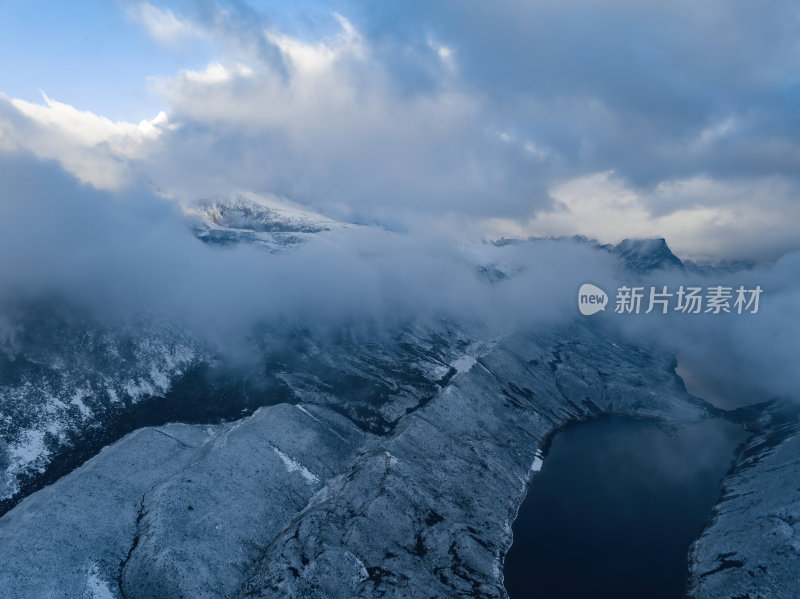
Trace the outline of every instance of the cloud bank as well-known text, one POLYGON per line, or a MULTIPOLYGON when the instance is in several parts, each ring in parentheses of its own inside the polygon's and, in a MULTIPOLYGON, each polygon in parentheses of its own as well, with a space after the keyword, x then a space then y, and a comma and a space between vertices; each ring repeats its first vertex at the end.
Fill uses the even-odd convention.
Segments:
POLYGON ((0 319, 5 337, 13 336, 14 307, 41 298, 62 300, 116 326, 139 316, 167 320, 221 353, 232 355, 248 351, 242 344, 260 326, 280 336, 300 328, 321 336, 346 330, 372 335, 413 324, 436 327, 445 319, 489 338, 569 323, 578 318, 577 291, 582 282, 593 282, 612 294, 621 284, 668 285, 674 290, 680 284, 761 286, 765 290, 758 315, 615 315, 610 308, 591 322, 628 337, 641 345, 665 348, 680 355, 710 383, 747 384, 756 399, 778 395, 795 397, 800 380, 793 364, 800 348, 800 323, 794 314, 800 302, 800 253, 790 253, 771 265, 735 273, 720 272, 705 276, 676 271, 637 275, 627 271, 612 254, 588 243, 571 240, 547 240, 499 246, 483 243, 463 244, 433 232, 392 233, 377 227, 349 227, 318 234, 315 240, 285 253, 273 254, 248 244, 225 248, 205 244, 195 238, 174 202, 155 195, 144 188, 122 192, 101 191, 77 181, 54 163, 16 154, 0 154, 0 176, 6 184, 4 201, 0 207, 0 253, 18 258, 0 263, 0 319), (488 269, 509 275, 499 279, 480 274, 488 269))
POLYGON ((730 284, 760 284, 766 291, 763 313, 754 318, 612 320, 615 330, 672 349, 718 380, 749 382, 768 394, 797 394, 793 358, 798 354, 799 242, 798 13, 795 3, 778 0, 766 8, 742 0, 668 4, 619 0, 528 3, 508 0, 491 3, 437 2, 304 4, 299 10, 238 1, 184 2, 122 3, 129 20, 169 52, 179 54, 199 38, 214 49, 214 58, 142 81, 164 102, 164 111, 137 123, 116 120, 44 96, 40 104, 0 95, 0 252, 17 259, 0 262, 0 300, 7 306, 21 298, 61 297, 114 320, 140 311, 173 320, 212 343, 245 335, 256 323, 333 329, 359 322, 385 327, 402 322, 447 318, 479 323, 498 335, 540 324, 566 322, 575 317, 574 292, 586 280, 614 289, 626 276, 611 255, 577 242, 555 241, 498 246, 483 242, 488 238, 583 234, 610 243, 625 237, 664 236, 682 258, 770 260, 730 284), (245 246, 222 251, 202 244, 188 233, 177 203, 237 189, 281 196, 346 222, 381 225, 331 232, 291 253, 275 257, 245 246), (493 285, 476 274, 480 265, 514 274, 493 285))
POLYGON ((772 259, 797 248, 799 146, 797 133, 798 11, 794 3, 784 0, 757 7, 746 1, 668 4, 622 0, 557 2, 425 3, 308 2, 294 9, 243 2, 124 2, 129 19, 169 51, 179 52, 182 40, 202 38, 217 51, 214 60, 150 79, 148 85, 165 103, 165 112, 139 124, 116 122, 46 98, 41 106, 5 98, 0 103, 0 145, 20 147, 55 160, 85 181, 109 190, 148 180, 162 192, 184 199, 237 188, 285 196, 337 218, 413 229, 434 224, 475 236, 582 234, 612 242, 630 236, 664 235, 681 256, 705 259, 772 259))

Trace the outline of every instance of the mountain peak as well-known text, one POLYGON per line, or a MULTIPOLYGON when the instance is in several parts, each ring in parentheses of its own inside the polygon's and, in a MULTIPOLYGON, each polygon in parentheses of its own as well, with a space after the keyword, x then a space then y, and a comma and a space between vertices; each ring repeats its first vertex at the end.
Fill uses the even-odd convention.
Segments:
POLYGON ((669 248, 664 238, 644 238, 638 239, 626 238, 611 249, 612 253, 623 259, 627 267, 638 272, 646 273, 656 270, 670 268, 684 269, 683 263, 669 248))
POLYGON ((347 226, 341 223, 274 196, 264 196, 251 193, 238 193, 200 199, 184 207, 184 212, 191 221, 196 236, 205 242, 221 245, 230 245, 245 241, 264 245, 273 250, 279 250, 306 241, 309 236, 347 226))

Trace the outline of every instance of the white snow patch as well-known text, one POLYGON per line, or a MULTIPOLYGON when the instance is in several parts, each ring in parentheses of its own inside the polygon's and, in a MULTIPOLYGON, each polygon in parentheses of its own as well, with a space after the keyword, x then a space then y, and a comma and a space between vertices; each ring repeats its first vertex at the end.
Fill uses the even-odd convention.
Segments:
POLYGON ((368 579, 369 575, 368 571, 363 562, 363 561, 353 554, 350 554, 355 562, 355 568, 354 575, 352 581, 354 586, 355 586, 368 579))
POLYGON ((165 373, 160 371, 154 367, 151 367, 150 373, 150 377, 153 382, 156 386, 161 392, 166 392, 170 386, 170 380, 165 373))
POLYGON ((424 360, 416 362, 416 366, 423 375, 430 380, 440 380, 446 376, 450 370, 450 366, 440 363, 424 360))
POLYGON ((298 404, 295 407, 302 412, 307 415, 314 420, 318 422, 319 422, 319 419, 302 406, 298 404))
POLYGON ((540 449, 535 452, 534 460, 530 468, 531 472, 539 472, 543 465, 543 455, 540 449))
POLYGON ((97 564, 93 564, 87 578, 86 589, 91 599, 116 599, 115 595, 111 590, 107 582, 101 579, 99 575, 99 569, 97 564))
POLYGON ((24 432, 20 443, 12 445, 7 449, 11 464, 8 470, 21 470, 31 466, 41 459, 49 455, 49 452, 44 442, 45 432, 32 429, 24 432))
POLYGON ((66 440, 66 436, 63 424, 57 421, 51 421, 47 422, 43 429, 47 433, 58 438, 60 443, 64 443, 66 440))
POLYGON ((81 414, 85 420, 92 418, 94 415, 93 411, 83 402, 83 398, 90 394, 89 392, 84 390, 78 390, 72 398, 70 403, 78 407, 81 414))
POLYGON ((43 395, 45 399, 45 404, 43 409, 47 414, 56 415, 68 409, 68 406, 57 397, 44 390, 43 395))
POLYGON ((281 451, 277 447, 273 446, 272 447, 274 451, 283 462, 288 472, 299 472, 300 474, 309 485, 320 484, 320 479, 318 477, 298 462, 281 451))
POLYGON ((154 387, 147 381, 141 379, 137 381, 128 381, 123 387, 125 391, 133 402, 144 396, 154 395, 155 391, 154 387))
POLYGON ((459 358, 452 363, 451 366, 456 369, 459 374, 465 372, 469 370, 475 365, 477 361, 475 357, 468 355, 466 355, 459 358))

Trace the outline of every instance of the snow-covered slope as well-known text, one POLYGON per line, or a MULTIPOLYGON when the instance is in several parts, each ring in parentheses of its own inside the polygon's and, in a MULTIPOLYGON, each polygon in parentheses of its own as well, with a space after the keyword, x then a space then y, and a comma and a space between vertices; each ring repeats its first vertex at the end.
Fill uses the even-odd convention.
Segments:
POLYGON ((208 243, 227 245, 243 242, 255 243, 274 251, 279 251, 307 241, 314 235, 347 227, 348 225, 307 210, 274 196, 266 196, 249 193, 242 193, 226 196, 218 196, 199 200, 184 207, 184 212, 198 237, 208 243))
MULTIPOLYGON (((0 515, 23 495, 45 484, 93 454, 101 443, 115 440, 136 422, 130 411, 138 403, 165 397, 195 369, 203 369, 216 357, 196 336, 170 322, 146 314, 112 324, 61 300, 53 298, 36 302, 26 301, 3 306, 3 334, 0 338, 0 515)), ((279 252, 323 234, 347 226, 274 197, 238 194, 201 200, 183 210, 196 235, 206 241, 223 245, 248 242, 279 252)), ((187 417, 178 410, 168 409, 173 418, 187 417)), ((232 415, 223 410, 213 409, 216 417, 232 415)), ((202 415, 206 405, 195 410, 202 415)), ((262 404, 257 399, 250 409, 262 404)), ((144 424, 152 421, 144 414, 144 424)))
POLYGON ((753 430, 754 435, 743 447, 741 457, 735 469, 725 480, 723 497, 715 509, 712 521, 692 548, 690 563, 692 579, 691 596, 700 599, 716 599, 722 597, 748 597, 752 599, 795 599, 800 588, 800 408, 796 403, 783 400, 757 408, 744 408, 738 412, 753 430))
POLYGON ((0 354, 0 514, 18 494, 40 486, 45 479, 36 482, 56 458, 72 450, 84 440, 93 437, 104 438, 114 419, 120 417, 139 401, 166 394, 173 383, 195 365, 208 359, 208 353, 199 343, 168 324, 142 318, 123 326, 111 327, 91 318, 84 312, 51 301, 20 307, 15 314, 16 330, 12 342, 7 343, 0 354))
MULTIPOLYGON (((295 391, 296 407, 283 404, 263 409, 236 423, 213 428, 174 425, 131 434, 55 484, 33 495, 0 519, 0 584, 9 599, 26 598, 55 589, 69 597, 81 597, 89 587, 99 587, 108 597, 134 599, 265 597, 504 597, 502 562, 511 542, 511 522, 541 461, 541 446, 548 433, 567 422, 609 412, 651 417, 672 428, 705 417, 714 410, 688 395, 674 373, 671 357, 642 351, 622 342, 611 344, 603 333, 582 326, 465 344, 442 367, 447 374, 422 403, 416 390, 401 384, 393 395, 371 395, 377 411, 396 415, 387 428, 366 433, 356 410, 352 419, 340 415, 348 394, 311 377, 295 391), (115 471, 128 473, 117 485, 115 471)), ((363 364, 390 387, 398 384, 391 362, 363 364)), ((425 369, 432 382, 437 369, 425 369)), ((420 335, 419 350, 426 351, 420 335)))

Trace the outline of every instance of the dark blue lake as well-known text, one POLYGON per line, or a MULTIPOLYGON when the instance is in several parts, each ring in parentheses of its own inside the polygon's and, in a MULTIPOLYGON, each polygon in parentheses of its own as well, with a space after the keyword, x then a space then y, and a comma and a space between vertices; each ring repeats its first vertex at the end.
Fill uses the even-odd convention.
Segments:
POLYGON ((510 599, 544 599, 685 599, 690 544, 702 531, 720 494, 720 483, 745 435, 741 428, 722 420, 711 420, 683 429, 674 437, 649 421, 615 416, 569 426, 554 437, 541 470, 535 478, 513 526, 514 542, 506 558, 504 573, 510 599))

